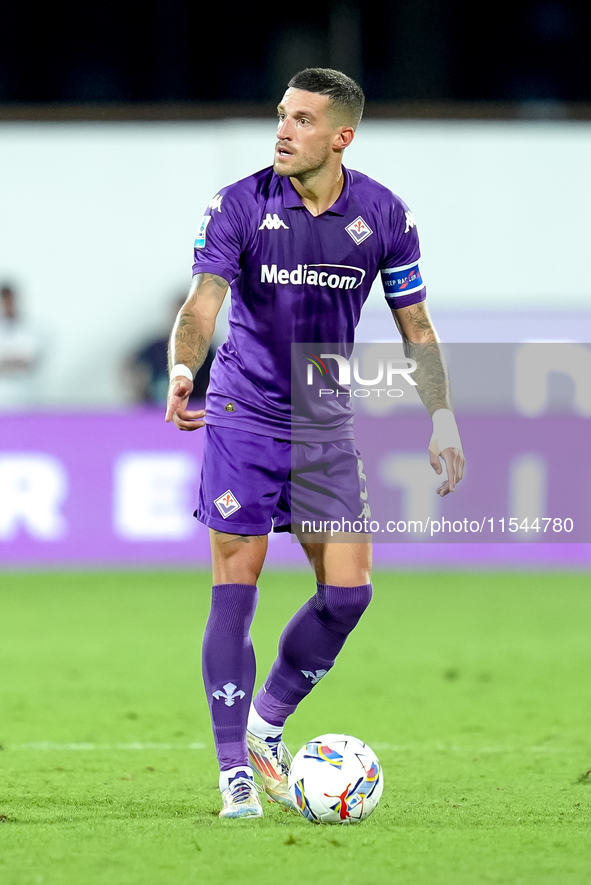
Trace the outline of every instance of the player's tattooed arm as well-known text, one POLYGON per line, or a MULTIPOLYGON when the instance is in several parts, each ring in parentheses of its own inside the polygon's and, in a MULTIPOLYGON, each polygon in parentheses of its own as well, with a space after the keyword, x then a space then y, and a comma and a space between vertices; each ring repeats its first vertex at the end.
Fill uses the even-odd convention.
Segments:
POLYGON ((170 338, 168 355, 169 369, 180 363, 185 365, 195 374, 204 363, 214 332, 216 318, 228 288, 228 282, 220 276, 209 273, 202 273, 195 276, 187 299, 179 312, 170 338))
MULTIPOLYGON (((178 363, 187 367, 194 376, 204 362, 214 333, 216 319, 229 284, 223 277, 208 273, 202 273, 195 276, 188 296, 176 319, 170 339, 168 356, 170 372, 178 363)), ((189 398, 193 388, 193 379, 178 370, 169 385, 165 421, 174 423, 179 430, 192 431, 204 427, 205 410, 187 411, 189 398)))
POLYGON ((413 373, 419 395, 433 420, 433 433, 429 447, 430 464, 438 475, 442 473, 441 460, 445 463, 447 477, 436 491, 442 498, 454 490, 463 475, 465 462, 457 426, 452 411, 450 386, 446 365, 437 334, 434 328, 425 302, 391 311, 402 337, 405 354, 416 362, 417 366, 413 373))
POLYGON ((425 302, 421 302, 405 308, 391 309, 394 319, 402 337, 405 354, 417 362, 417 367, 412 376, 416 382, 419 395, 431 417, 438 409, 451 409, 451 393, 445 360, 425 302))

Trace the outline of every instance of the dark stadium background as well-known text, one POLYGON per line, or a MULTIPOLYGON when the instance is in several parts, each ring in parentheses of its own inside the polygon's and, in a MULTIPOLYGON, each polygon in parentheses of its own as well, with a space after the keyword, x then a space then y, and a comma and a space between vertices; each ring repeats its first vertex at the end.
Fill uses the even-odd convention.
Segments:
POLYGON ((425 0, 369 3, 341 0, 268 7, 255 3, 198 4, 183 0, 150 0, 140 6, 107 0, 97 5, 64 0, 55 4, 5 3, 0 20, 0 104, 29 103, 180 102, 274 102, 293 68, 316 64, 341 68, 361 81, 369 102, 591 102, 591 68, 588 57, 591 5, 573 0, 536 0, 471 4, 457 0, 425 0))

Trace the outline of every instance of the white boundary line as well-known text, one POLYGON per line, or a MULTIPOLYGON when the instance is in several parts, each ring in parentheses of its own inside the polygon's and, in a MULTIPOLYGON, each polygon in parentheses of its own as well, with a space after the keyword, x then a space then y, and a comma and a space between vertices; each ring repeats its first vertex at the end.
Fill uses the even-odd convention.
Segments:
POLYGON ((206 749, 208 745, 200 742, 184 744, 170 743, 135 742, 131 743, 112 743, 71 742, 62 743, 44 741, 40 742, 30 742, 11 745, 9 749, 22 750, 51 751, 110 751, 114 750, 121 751, 197 750, 206 749))
POLYGON ((571 748, 556 747, 548 745, 532 746, 488 746, 482 747, 436 744, 432 745, 424 744, 417 744, 399 745, 380 742, 370 743, 371 749, 383 751, 414 751, 451 752, 471 754, 488 753, 549 753, 572 752, 571 748))
MULTIPOLYGON (((133 742, 129 743, 59 742, 40 741, 4 745, 9 750, 46 751, 76 751, 89 752, 112 751, 167 751, 176 750, 191 751, 209 749, 212 745, 201 742, 182 743, 133 742)), ((548 745, 532 746, 487 746, 483 747, 435 744, 412 744, 400 745, 384 742, 371 742, 370 746, 376 751, 410 752, 414 751, 431 752, 448 752, 474 754, 530 753, 534 754, 572 752, 572 748, 558 747, 548 745)))

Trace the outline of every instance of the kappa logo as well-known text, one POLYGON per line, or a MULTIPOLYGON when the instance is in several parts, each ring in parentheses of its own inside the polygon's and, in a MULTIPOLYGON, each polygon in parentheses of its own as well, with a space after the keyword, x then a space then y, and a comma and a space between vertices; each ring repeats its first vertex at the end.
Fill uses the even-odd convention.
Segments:
POLYGON ((262 223, 259 228, 259 230, 265 229, 270 230, 289 229, 289 227, 280 219, 276 213, 273 214, 267 213, 262 223))
POLYGON ((312 685, 316 685, 325 675, 327 675, 328 671, 324 669, 320 669, 315 671, 305 670, 301 670, 302 674, 307 678, 310 678, 312 685))
POLYGON ((234 705, 235 701, 245 697, 245 692, 241 690, 236 691, 237 687, 234 683, 229 682, 222 686, 224 691, 220 690, 213 692, 213 697, 218 700, 224 699, 225 705, 229 707, 234 705))
POLYGON ((213 502, 224 519, 228 518, 232 514, 242 507, 230 490, 226 491, 213 502))
POLYGON ((207 206, 212 210, 216 210, 221 213, 221 207, 223 196, 218 193, 212 199, 207 206))
POLYGON ((406 225, 404 233, 409 233, 410 229, 416 226, 416 222, 414 216, 408 209, 405 213, 406 225))
POLYGON ((352 222, 344 228, 358 246, 366 239, 374 233, 369 226, 360 215, 352 222))

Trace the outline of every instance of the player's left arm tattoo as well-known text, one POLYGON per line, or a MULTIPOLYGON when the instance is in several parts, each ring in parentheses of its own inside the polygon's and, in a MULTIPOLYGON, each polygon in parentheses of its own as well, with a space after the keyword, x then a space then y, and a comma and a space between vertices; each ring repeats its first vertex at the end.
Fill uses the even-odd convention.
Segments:
POLYGON ((417 385, 417 391, 431 417, 439 409, 452 409, 451 393, 446 363, 425 302, 421 302, 405 308, 391 309, 394 319, 402 337, 405 355, 416 361, 417 367, 412 376, 417 385))

